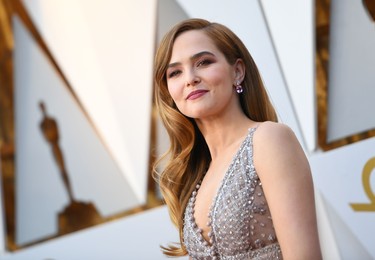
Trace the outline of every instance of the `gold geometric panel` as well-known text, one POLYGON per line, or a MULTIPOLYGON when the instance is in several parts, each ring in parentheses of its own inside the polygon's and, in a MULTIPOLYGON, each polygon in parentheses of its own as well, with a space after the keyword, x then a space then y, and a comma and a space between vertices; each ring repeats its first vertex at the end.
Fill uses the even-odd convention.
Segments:
MULTIPOLYGON (((316 86, 317 96, 318 118, 318 142, 320 147, 324 150, 329 150, 365 139, 370 137, 375 136, 375 129, 366 130, 333 140, 329 140, 328 133, 330 125, 329 110, 329 94, 330 90, 329 81, 330 77, 329 73, 330 61, 330 53, 329 49, 331 32, 330 34, 331 4, 331 0, 318 0, 315 2, 316 18, 316 66, 316 86)), ((361 1, 364 9, 368 11, 373 20, 375 1, 361 1)), ((372 111, 368 111, 363 115, 357 115, 358 117, 365 118, 368 116, 372 117, 372 111)), ((355 105, 358 106, 362 104, 347 104, 347 106, 355 105)), ((347 118, 347 120, 351 120, 351 118, 347 118)), ((358 86, 352 86, 355 88, 358 86)))

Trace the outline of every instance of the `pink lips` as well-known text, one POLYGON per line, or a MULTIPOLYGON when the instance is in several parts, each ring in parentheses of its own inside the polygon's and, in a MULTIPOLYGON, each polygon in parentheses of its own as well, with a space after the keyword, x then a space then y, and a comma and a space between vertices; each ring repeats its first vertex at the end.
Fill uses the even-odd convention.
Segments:
POLYGON ((188 100, 192 100, 196 99, 200 97, 209 91, 205 90, 196 90, 191 92, 190 92, 187 97, 186 99, 188 100))

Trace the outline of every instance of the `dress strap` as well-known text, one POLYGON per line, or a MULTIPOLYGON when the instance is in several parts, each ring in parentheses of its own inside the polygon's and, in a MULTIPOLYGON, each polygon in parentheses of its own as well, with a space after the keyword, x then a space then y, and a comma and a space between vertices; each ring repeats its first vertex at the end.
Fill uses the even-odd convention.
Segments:
POLYGON ((257 129, 260 124, 257 124, 256 126, 249 129, 249 134, 248 149, 248 156, 249 164, 252 166, 254 166, 253 157, 253 137, 254 133, 257 129))

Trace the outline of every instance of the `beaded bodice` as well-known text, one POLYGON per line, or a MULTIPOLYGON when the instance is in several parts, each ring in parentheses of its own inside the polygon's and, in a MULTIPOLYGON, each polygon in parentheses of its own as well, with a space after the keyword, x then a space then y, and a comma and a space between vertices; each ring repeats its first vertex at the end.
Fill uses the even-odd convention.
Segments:
POLYGON ((211 206, 209 216, 209 223, 210 231, 208 235, 210 240, 206 241, 202 234, 202 230, 197 226, 194 216, 194 210, 196 195, 199 188, 198 184, 189 201, 186 207, 184 215, 183 240, 189 255, 193 259, 282 259, 281 251, 276 236, 267 202, 262 189, 262 184, 257 174, 253 164, 253 150, 252 139, 256 128, 251 128, 232 161, 221 183, 211 206))

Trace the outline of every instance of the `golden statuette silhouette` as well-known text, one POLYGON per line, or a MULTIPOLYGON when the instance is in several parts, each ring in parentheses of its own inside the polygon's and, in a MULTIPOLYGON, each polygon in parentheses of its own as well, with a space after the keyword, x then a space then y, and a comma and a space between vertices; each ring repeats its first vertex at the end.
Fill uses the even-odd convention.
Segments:
POLYGON ((65 166, 63 155, 58 143, 59 139, 58 126, 56 121, 52 118, 47 115, 45 104, 41 101, 39 104, 41 110, 43 114, 43 119, 40 125, 43 134, 46 140, 50 145, 57 165, 59 169, 66 189, 71 203, 73 203, 74 199, 70 182, 65 166))
POLYGON ((58 215, 59 231, 59 235, 64 234, 101 223, 103 220, 93 204, 89 202, 87 203, 78 201, 74 198, 71 184, 66 167, 65 166, 63 154, 59 144, 59 136, 58 125, 55 119, 49 116, 44 102, 40 102, 39 105, 43 114, 43 118, 40 124, 40 127, 45 138, 51 147, 54 158, 60 172, 66 190, 69 198, 69 205, 58 215))

